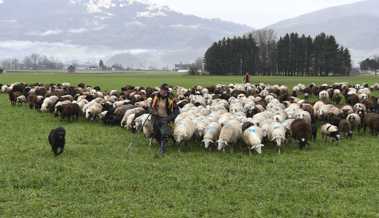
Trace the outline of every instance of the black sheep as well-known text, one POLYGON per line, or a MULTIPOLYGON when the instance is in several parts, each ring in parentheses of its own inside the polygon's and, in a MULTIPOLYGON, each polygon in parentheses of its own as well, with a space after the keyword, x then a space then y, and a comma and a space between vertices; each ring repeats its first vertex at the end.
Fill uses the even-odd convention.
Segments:
POLYGON ((53 152, 54 152, 55 156, 57 156, 63 153, 65 144, 65 136, 66 132, 64 128, 63 127, 59 127, 59 128, 51 130, 51 131, 48 138, 50 144, 53 152))
POLYGON ((312 136, 312 132, 311 125, 305 121, 301 119, 298 119, 292 122, 290 129, 291 129, 292 137, 296 140, 298 141, 300 149, 302 149, 309 145, 309 140, 312 136))

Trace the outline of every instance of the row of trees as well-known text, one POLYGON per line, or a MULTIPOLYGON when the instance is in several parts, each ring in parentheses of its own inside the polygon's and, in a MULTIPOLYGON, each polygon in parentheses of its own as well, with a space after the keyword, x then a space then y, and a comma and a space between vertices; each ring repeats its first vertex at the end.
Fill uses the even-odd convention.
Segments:
POLYGON ((379 56, 375 56, 377 57, 369 58, 368 58, 364 60, 360 63, 360 69, 363 71, 375 71, 375 73, 378 69, 379 71, 379 56))
POLYGON ((58 60, 53 58, 48 58, 47 56, 36 54, 32 54, 28 56, 27 56, 22 60, 20 60, 16 58, 12 58, 3 60, 1 63, 2 68, 8 70, 46 70, 55 69, 60 70, 64 68, 64 64, 58 60))
POLYGON ((340 75, 349 75, 351 68, 351 57, 348 49, 338 45, 334 36, 329 36, 323 33, 319 34, 314 39, 310 36, 300 35, 296 33, 287 34, 283 37, 277 40, 273 30, 260 30, 241 37, 227 38, 215 43, 209 48, 205 54, 206 70, 213 74, 241 74, 248 71, 254 75, 275 75, 298 76, 317 76, 340 75))

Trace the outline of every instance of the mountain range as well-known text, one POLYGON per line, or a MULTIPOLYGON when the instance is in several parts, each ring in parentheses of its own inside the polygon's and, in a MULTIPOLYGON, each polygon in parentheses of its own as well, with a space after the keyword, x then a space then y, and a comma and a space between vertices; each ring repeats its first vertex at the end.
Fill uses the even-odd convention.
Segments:
POLYGON ((322 32, 334 35, 339 43, 351 50, 353 60, 356 64, 363 59, 373 55, 379 55, 379 0, 367 0, 354 3, 329 8, 317 11, 290 19, 282 21, 267 27, 268 28, 274 29, 278 36, 281 36, 290 32, 297 32, 313 36, 322 32))
MULTIPOLYGON (((0 59, 11 57, 21 57, 35 53, 39 53, 58 58, 68 63, 74 60, 83 61, 97 61, 101 58, 105 59, 107 64, 119 63, 131 67, 171 67, 176 63, 193 61, 204 54, 205 50, 214 42, 226 36, 240 35, 252 31, 252 27, 218 19, 207 19, 178 12, 167 7, 153 4, 143 0, 0 0, 0 59)), ((279 22, 267 27, 275 30, 278 36, 291 32, 296 32, 313 35, 323 32, 335 35, 340 44, 351 49, 354 62, 357 63, 364 58, 379 53, 379 0, 364 0, 356 3, 328 8, 279 22)))
POLYGON ((0 7, 0 36, 0 57, 9 57, 9 55, 26 55, 31 52, 45 52, 55 57, 67 60, 80 59, 91 57, 95 59, 105 56, 109 63, 117 62, 126 66, 136 66, 140 67, 173 65, 175 63, 191 61, 202 56, 206 48, 213 42, 225 36, 240 34, 251 31, 251 27, 217 19, 206 19, 177 12, 167 7, 163 7, 150 3, 134 0, 2 0, 0 7))

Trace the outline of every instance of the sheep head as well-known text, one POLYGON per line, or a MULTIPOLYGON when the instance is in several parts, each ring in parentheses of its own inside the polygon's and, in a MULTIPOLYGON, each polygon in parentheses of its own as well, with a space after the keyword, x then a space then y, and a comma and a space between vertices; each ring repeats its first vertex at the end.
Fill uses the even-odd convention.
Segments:
POLYGON ((204 144, 205 149, 207 149, 214 143, 213 140, 207 139, 203 139, 202 141, 204 144))
POLYGON ((255 150, 258 154, 262 154, 262 147, 264 147, 264 145, 263 144, 259 144, 254 146, 253 147, 252 145, 251 150, 255 150))
POLYGON ((301 138, 300 140, 299 138, 299 143, 300 149, 302 149, 307 145, 309 145, 309 143, 307 139, 305 138, 301 138))
POLYGON ((216 142, 218 143, 218 149, 219 151, 223 150, 228 146, 228 142, 224 140, 220 139, 216 142))

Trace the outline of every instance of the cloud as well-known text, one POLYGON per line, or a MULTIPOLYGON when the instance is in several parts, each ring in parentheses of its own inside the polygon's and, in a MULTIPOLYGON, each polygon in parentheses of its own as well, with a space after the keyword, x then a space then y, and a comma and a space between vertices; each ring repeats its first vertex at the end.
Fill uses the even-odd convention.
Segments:
POLYGON ((86 32, 89 30, 86 28, 78 28, 76 29, 69 29, 68 32, 71 33, 76 34, 86 32))
POLYGON ((63 31, 58 29, 54 30, 48 30, 41 32, 35 32, 37 31, 33 32, 27 33, 27 35, 34 36, 43 36, 58 35, 62 33, 63 33, 63 31))
POLYGON ((22 58, 33 53, 36 53, 54 57, 65 62, 68 62, 73 60, 84 61, 96 61, 101 58, 108 58, 115 55, 120 54, 127 53, 135 55, 146 53, 150 53, 155 52, 154 50, 140 49, 116 50, 106 47, 101 46, 95 47, 89 47, 76 45, 68 43, 56 42, 52 43, 37 41, 22 41, 10 40, 8 41, 0 41, 0 59, 4 59, 12 57, 18 58, 22 58))
POLYGON ((195 25, 188 25, 178 24, 174 24, 176 25, 171 25, 169 26, 173 28, 184 29, 199 29, 200 27, 200 25, 199 24, 195 25))

